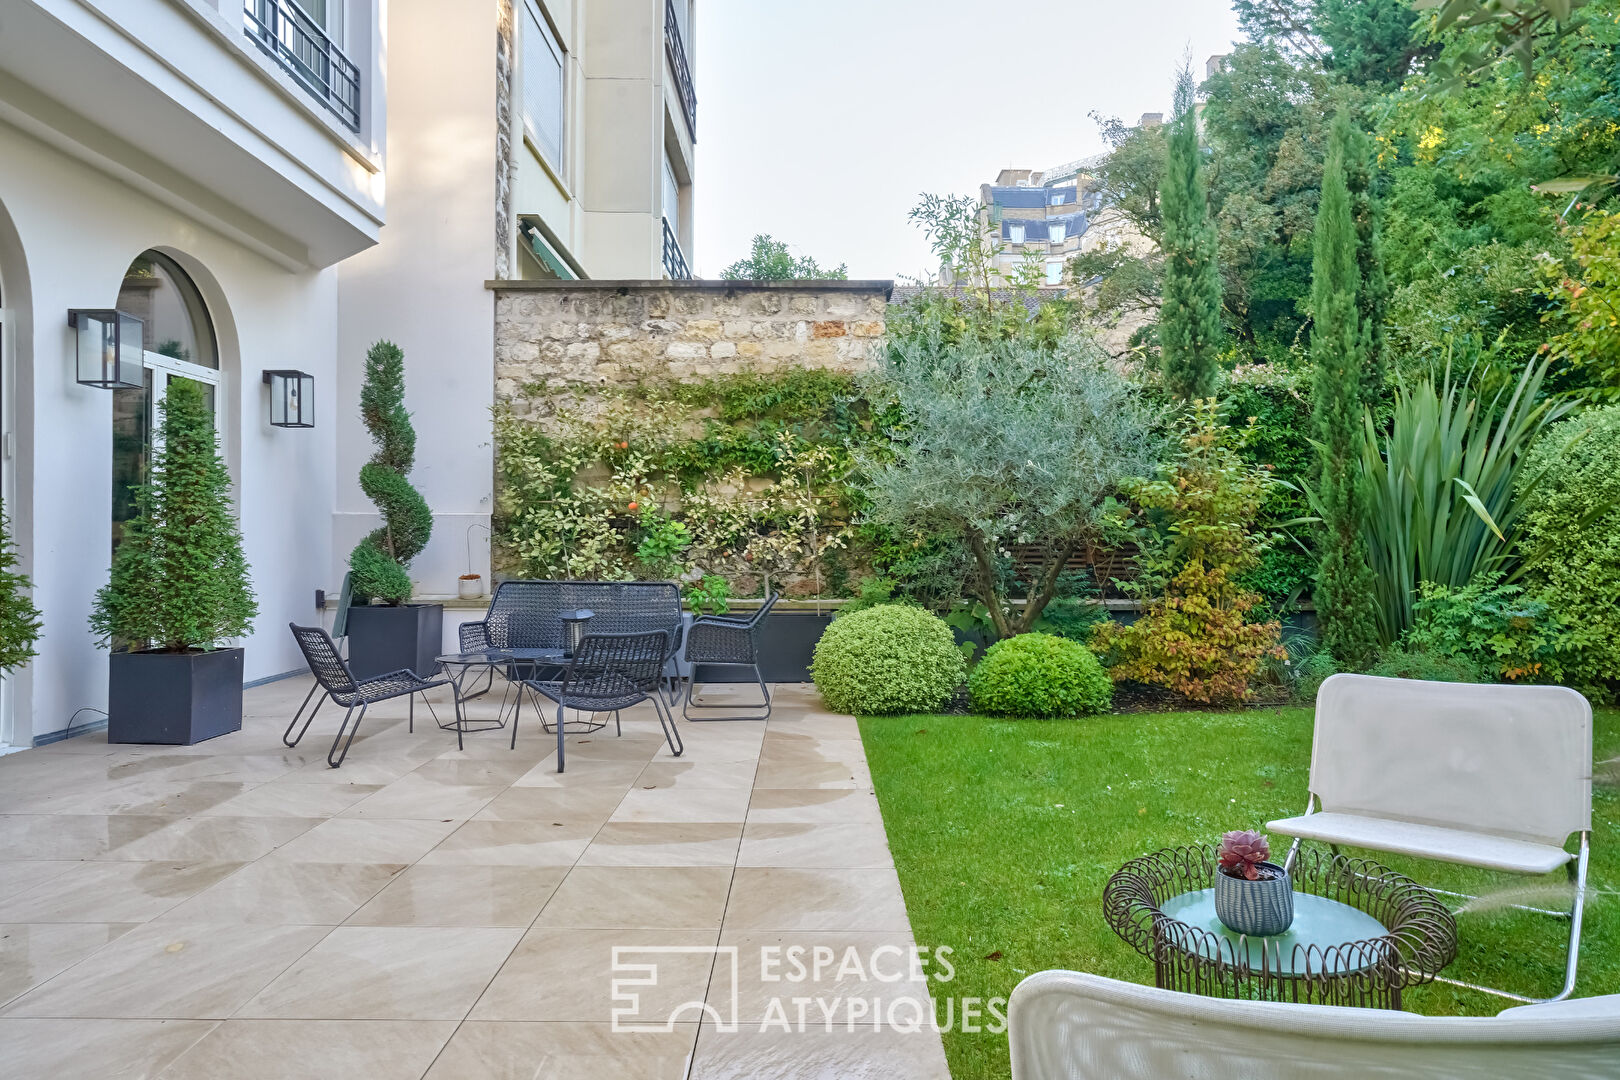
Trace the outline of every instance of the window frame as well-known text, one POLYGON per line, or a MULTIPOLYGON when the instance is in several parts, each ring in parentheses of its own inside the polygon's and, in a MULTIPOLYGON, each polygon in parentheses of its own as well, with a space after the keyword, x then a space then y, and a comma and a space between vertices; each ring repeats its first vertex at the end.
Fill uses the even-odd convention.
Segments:
POLYGON ((568 52, 544 8, 535 0, 523 0, 522 7, 529 18, 522 26, 517 44, 518 70, 515 91, 518 118, 524 140, 544 166, 561 182, 565 181, 568 158, 569 108, 568 52), (558 87, 558 118, 557 153, 553 156, 545 146, 529 112, 528 80, 531 74, 527 60, 528 35, 536 28, 540 31, 540 39, 557 59, 558 87))
POLYGON ((1009 241, 1014 244, 1022 244, 1026 242, 1027 229, 1023 223, 1015 223, 1009 225, 1009 241))

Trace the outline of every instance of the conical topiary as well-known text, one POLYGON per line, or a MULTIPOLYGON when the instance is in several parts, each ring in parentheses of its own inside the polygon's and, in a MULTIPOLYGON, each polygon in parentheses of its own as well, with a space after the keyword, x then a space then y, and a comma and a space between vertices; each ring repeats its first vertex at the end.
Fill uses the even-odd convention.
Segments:
POLYGON ((403 351, 390 341, 379 341, 368 350, 361 399, 361 417, 377 449, 360 471, 361 490, 377 505, 384 522, 357 545, 350 557, 352 591, 357 603, 377 599, 394 606, 410 598, 412 586, 406 567, 428 542, 432 528, 432 513, 423 497, 405 480, 414 463, 415 433, 404 405, 403 351))
POLYGON ((29 578, 15 570, 19 560, 12 545, 7 516, 0 510, 0 673, 8 673, 36 655, 34 646, 40 635, 42 623, 40 614, 28 594, 32 586, 29 578))
POLYGON ((214 648, 227 639, 246 635, 257 612, 239 530, 230 506, 230 476, 219 454, 214 425, 203 386, 189 379, 171 378, 162 405, 150 481, 135 491, 136 517, 128 523, 113 561, 109 583, 99 591, 89 624, 107 643, 176 652, 214 648))

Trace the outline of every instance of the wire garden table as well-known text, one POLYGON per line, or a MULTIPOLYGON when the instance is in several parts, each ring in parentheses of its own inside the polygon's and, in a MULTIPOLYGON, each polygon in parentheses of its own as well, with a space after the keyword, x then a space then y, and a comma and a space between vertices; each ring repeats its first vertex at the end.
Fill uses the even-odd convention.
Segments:
POLYGON ((1456 957, 1456 924, 1449 910, 1420 884, 1373 861, 1305 850, 1297 852, 1291 871, 1295 894, 1295 922, 1285 934, 1253 938, 1231 932, 1215 918, 1212 893, 1218 850, 1212 846, 1171 848, 1132 860, 1110 878, 1103 895, 1104 915, 1113 931, 1155 965, 1155 986, 1214 997, 1400 1009, 1402 989, 1432 980, 1456 957))

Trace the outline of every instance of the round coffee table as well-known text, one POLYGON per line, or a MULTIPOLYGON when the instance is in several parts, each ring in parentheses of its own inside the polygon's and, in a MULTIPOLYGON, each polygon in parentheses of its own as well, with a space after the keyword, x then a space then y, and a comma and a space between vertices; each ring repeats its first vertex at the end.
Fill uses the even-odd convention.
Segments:
POLYGON ((1285 934, 1254 938, 1229 931, 1215 916, 1212 885, 1218 856, 1214 846, 1165 849, 1129 862, 1109 880, 1103 895, 1104 917, 1119 936, 1154 963, 1157 987, 1221 997, 1399 1009, 1403 988, 1432 980, 1456 955, 1456 927, 1450 911, 1420 884, 1373 861, 1301 849, 1290 872, 1295 891, 1295 922, 1285 934))

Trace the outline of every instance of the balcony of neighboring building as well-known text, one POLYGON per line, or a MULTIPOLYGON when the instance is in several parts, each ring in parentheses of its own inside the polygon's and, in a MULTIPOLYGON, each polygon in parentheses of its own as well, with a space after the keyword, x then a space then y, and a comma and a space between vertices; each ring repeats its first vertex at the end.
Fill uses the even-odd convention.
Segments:
POLYGON ((0 40, 0 118, 290 269, 327 266, 376 243, 383 219, 382 149, 384 132, 377 0, 87 0, 38 0, 8 7, 0 40))

